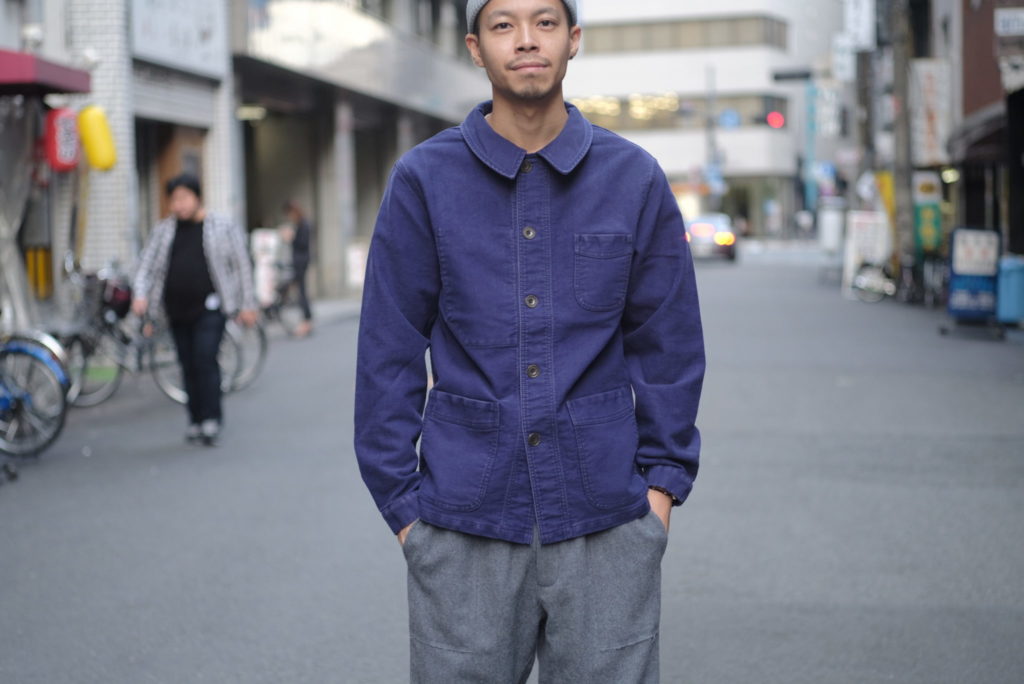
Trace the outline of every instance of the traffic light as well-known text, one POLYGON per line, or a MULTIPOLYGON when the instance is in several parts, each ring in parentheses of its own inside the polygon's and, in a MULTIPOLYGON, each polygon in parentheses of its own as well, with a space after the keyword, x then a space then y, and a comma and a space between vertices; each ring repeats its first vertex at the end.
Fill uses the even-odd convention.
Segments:
POLYGON ((785 117, 780 111, 770 111, 765 117, 766 122, 772 129, 782 129, 785 125, 785 117))

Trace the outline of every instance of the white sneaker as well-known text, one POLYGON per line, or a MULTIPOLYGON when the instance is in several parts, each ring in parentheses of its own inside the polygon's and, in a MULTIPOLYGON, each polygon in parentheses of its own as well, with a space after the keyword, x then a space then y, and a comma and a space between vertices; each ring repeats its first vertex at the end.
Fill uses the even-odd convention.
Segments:
POLYGON ((206 446, 214 446, 219 435, 220 429, 220 425, 218 421, 210 419, 211 420, 204 420, 200 427, 201 442, 206 446))

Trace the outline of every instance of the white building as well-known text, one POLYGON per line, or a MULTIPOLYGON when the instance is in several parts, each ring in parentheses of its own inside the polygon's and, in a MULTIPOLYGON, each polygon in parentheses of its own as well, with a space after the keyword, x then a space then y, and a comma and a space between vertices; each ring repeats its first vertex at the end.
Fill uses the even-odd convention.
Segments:
POLYGON ((794 211, 804 205, 800 161, 811 158, 825 194, 830 193, 828 168, 844 127, 853 127, 842 107, 842 89, 833 87, 830 65, 833 37, 842 29, 842 0, 719 0, 711 5, 677 0, 580 0, 583 46, 580 56, 569 66, 565 94, 595 123, 613 129, 652 152, 667 172, 686 215, 713 208, 716 185, 712 160, 716 156, 728 190, 720 202, 723 211, 747 218, 754 234, 774 234, 788 229, 794 211), (775 81, 775 72, 811 71, 814 76, 814 133, 808 128, 809 81, 775 81), (710 110, 714 126, 708 127, 710 110))

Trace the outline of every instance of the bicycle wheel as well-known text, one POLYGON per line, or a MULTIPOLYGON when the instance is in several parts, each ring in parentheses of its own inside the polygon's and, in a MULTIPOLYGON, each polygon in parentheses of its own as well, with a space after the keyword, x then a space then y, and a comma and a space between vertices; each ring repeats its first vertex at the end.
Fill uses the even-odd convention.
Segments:
MULTIPOLYGON (((175 345, 169 330, 164 329, 157 332, 150 344, 150 368, 157 385, 167 397, 179 404, 187 404, 188 397, 184 385, 175 345)), ((236 381, 242 362, 242 351, 239 342, 225 332, 218 351, 218 360, 221 370, 221 389, 224 394, 230 392, 236 381)))
POLYGON ((881 301, 886 295, 887 278, 881 268, 869 265, 865 265, 858 270, 853 279, 852 287, 857 298, 866 303, 876 303, 881 301))
POLYGON ((0 348, 0 452, 17 457, 25 457, 39 453, 53 443, 64 427, 67 405, 65 379, 62 369, 56 366, 45 347, 23 341, 0 348))
POLYGON ((113 396, 120 384, 124 373, 124 348, 109 335, 101 332, 76 335, 71 341, 68 347, 71 388, 68 395, 70 403, 76 407, 90 407, 98 405, 113 396))
POLYGON ((265 362, 268 351, 268 341, 265 329, 260 322, 248 328, 230 320, 227 324, 225 334, 234 338, 240 347, 241 353, 239 367, 230 391, 239 391, 251 385, 261 372, 265 362))

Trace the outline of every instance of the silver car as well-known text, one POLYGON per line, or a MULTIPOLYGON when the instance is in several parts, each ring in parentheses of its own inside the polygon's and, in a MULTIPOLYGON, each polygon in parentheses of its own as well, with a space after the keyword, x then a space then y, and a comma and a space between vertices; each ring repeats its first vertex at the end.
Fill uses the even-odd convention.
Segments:
POLYGON ((698 216, 686 225, 686 238, 690 245, 691 252, 695 258, 723 257, 731 261, 736 260, 736 245, 737 239, 730 217, 723 213, 712 213, 698 216))

